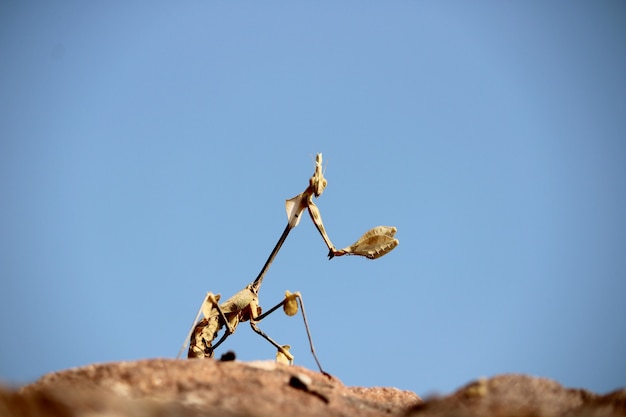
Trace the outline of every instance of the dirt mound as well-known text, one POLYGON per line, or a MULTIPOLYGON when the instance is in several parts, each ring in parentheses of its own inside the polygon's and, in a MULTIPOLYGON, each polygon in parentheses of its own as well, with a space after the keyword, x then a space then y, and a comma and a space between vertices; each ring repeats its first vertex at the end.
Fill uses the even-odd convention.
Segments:
POLYGON ((626 416, 626 389, 602 396, 582 390, 566 389, 554 381, 520 375, 506 375, 476 381, 447 396, 423 401, 414 393, 391 388, 346 387, 337 379, 300 367, 271 362, 239 362, 235 361, 151 359, 142 361, 99 364, 52 373, 18 390, 0 389, 0 416, 238 416, 488 416, 626 416))

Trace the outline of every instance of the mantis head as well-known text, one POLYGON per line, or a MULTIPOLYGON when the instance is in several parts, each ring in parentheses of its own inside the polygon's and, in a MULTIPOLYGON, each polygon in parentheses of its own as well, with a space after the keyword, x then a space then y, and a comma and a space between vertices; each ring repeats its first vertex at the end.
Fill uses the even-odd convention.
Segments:
POLYGON ((316 156, 316 162, 315 171, 313 175, 309 180, 310 186, 316 198, 322 194, 324 190, 327 185, 327 181, 324 177, 323 174, 322 157, 322 153, 318 153, 316 156))

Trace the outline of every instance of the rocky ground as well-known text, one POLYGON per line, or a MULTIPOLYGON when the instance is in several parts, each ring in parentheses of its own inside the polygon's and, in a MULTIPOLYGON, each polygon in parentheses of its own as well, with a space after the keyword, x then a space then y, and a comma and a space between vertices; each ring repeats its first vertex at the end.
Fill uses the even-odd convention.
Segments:
POLYGON ((565 388, 551 380, 520 375, 505 375, 474 381, 450 395, 422 400, 415 393, 391 388, 346 387, 337 379, 300 367, 271 362, 245 362, 231 361, 150 359, 141 361, 99 364, 52 373, 31 384, 18 389, 0 388, 0 416, 192 416, 464 416, 626 416, 626 388, 606 395, 599 395, 583 390, 565 388))

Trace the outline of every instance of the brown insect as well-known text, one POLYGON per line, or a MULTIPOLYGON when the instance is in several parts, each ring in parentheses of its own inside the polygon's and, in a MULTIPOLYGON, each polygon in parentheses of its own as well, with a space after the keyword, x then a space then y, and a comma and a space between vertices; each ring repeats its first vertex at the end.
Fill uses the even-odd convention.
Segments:
POLYGON ((184 344, 177 357, 181 355, 189 339, 188 358, 208 358, 213 357, 214 350, 229 336, 234 333, 239 323, 249 321, 251 328, 274 346, 277 350, 277 361, 293 363, 293 356, 289 351, 289 346, 279 344, 257 327, 257 323, 281 307, 287 315, 294 316, 300 307, 302 315, 311 351, 320 371, 329 376, 322 368, 315 352, 301 295, 287 291, 283 300, 263 314, 259 304, 258 293, 264 277, 291 230, 299 224, 303 210, 308 209, 310 216, 329 250, 329 258, 345 255, 358 255, 373 259, 380 257, 394 249, 399 242, 394 238, 396 227, 378 226, 365 233, 356 243, 343 249, 337 250, 330 240, 324 227, 319 209, 313 202, 313 197, 319 197, 327 185, 327 180, 323 177, 322 160, 322 153, 316 155, 315 171, 304 192, 286 201, 286 208, 288 223, 256 279, 246 287, 224 302, 220 303, 220 295, 208 292, 204 299, 184 344), (227 328, 217 342, 212 344, 223 327, 227 328), (201 314, 203 318, 199 321, 201 314))

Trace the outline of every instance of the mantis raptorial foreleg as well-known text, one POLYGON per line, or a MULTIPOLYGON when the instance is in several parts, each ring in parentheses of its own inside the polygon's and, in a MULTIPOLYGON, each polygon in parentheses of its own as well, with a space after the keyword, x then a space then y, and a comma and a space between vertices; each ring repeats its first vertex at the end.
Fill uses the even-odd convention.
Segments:
POLYGON ((316 155, 316 165, 314 174, 309 181, 309 185, 305 191, 298 195, 290 199, 286 200, 285 206, 288 219, 288 226, 290 229, 296 227, 300 221, 304 210, 308 209, 311 219, 322 237, 330 252, 329 257, 332 258, 331 254, 336 250, 326 231, 323 223, 319 209, 313 201, 313 197, 319 197, 323 192, 328 182, 323 176, 322 159, 322 153, 316 155))
POLYGON ((319 209, 313 201, 309 201, 308 208, 308 212, 316 227, 323 239, 329 250, 328 256, 331 260, 336 250, 333 244, 328 236, 323 223, 319 209))
POLYGON ((316 165, 314 174, 309 181, 309 185, 304 192, 286 201, 286 209, 288 220, 288 228, 291 229, 299 224, 304 208, 308 209, 311 218, 329 250, 328 257, 331 259, 336 256, 342 256, 347 254, 364 256, 370 259, 375 259, 385 255, 395 248, 399 244, 398 240, 393 237, 396 231, 396 227, 383 226, 379 226, 372 229, 365 233, 357 242, 343 249, 337 250, 329 237, 322 220, 321 214, 319 209, 313 201, 313 196, 318 197, 322 194, 328 183, 323 175, 322 160, 322 155, 321 153, 316 156, 316 165))

